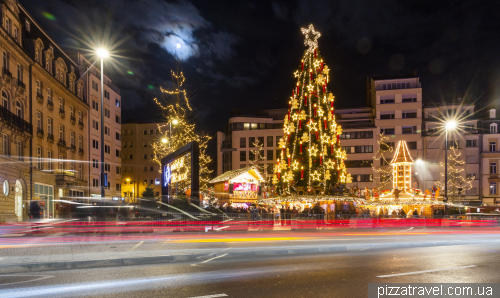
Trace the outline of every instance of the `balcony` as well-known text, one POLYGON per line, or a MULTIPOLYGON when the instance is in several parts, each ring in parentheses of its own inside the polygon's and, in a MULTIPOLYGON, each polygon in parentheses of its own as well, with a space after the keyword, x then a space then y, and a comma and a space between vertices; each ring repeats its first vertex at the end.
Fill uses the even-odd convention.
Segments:
POLYGON ((78 152, 79 154, 79 155, 83 156, 84 154, 84 149, 83 148, 79 148, 78 152))
POLYGON ((53 100, 52 102, 49 98, 47 101, 47 106, 50 111, 52 111, 54 107, 53 100))
POLYGON ((76 119, 74 115, 73 114, 70 118, 71 123, 73 126, 76 122, 76 119))
POLYGON ((65 110, 61 108, 59 110, 59 114, 61 118, 65 118, 65 110))
POLYGON ((8 81, 10 81, 12 78, 12 74, 9 70, 4 67, 2 69, 2 74, 4 79, 8 81))
POLYGON ((37 130, 37 135, 39 138, 43 138, 44 136, 44 130, 39 128, 37 130))
POLYGON ((56 170, 55 169, 54 174, 56 174, 56 185, 74 185, 75 179, 76 181, 75 173, 71 171, 63 170, 56 170))
POLYGON ((17 82, 18 88, 21 92, 24 92, 26 90, 26 86, 25 83, 21 82, 23 81, 18 80, 17 82))
POLYGON ((26 121, 22 118, 11 112, 9 110, 2 106, 0 106, 0 117, 1 121, 9 125, 13 128, 25 133, 32 135, 33 133, 33 129, 32 124, 26 121))
POLYGON ((66 142, 65 140, 61 139, 59 139, 57 143, 58 147, 61 147, 59 148, 63 147, 63 149, 67 149, 66 142))
POLYGON ((49 143, 53 143, 54 141, 54 135, 50 133, 48 133, 47 138, 47 139, 49 143))
POLYGON ((36 94, 37 99, 40 104, 43 104, 44 100, 43 96, 42 94, 37 92, 37 96, 36 94))
POLYGON ((71 146, 71 150, 72 152, 76 152, 76 145, 72 144, 71 146))
POLYGON ((84 128, 84 124, 83 121, 79 121, 78 124, 80 129, 83 129, 84 128))

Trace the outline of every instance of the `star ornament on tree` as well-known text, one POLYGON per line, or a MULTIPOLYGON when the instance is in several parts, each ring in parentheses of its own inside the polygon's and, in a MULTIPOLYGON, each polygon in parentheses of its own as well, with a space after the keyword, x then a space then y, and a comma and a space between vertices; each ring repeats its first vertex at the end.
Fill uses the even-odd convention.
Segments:
POLYGON ((321 175, 316 169, 315 172, 311 174, 311 178, 315 181, 319 181, 321 176, 321 175))
POLYGON ((314 27, 311 23, 306 30, 306 28, 302 28, 301 30, 304 35, 305 35, 305 39, 304 44, 309 47, 307 52, 311 52, 315 50, 313 49, 318 47, 318 40, 321 35, 320 33, 314 30, 314 27))
POLYGON ((319 150, 315 147, 311 147, 309 150, 310 155, 312 156, 316 156, 316 154, 317 154, 319 150))
POLYGON ((296 160, 295 159, 291 166, 293 170, 298 170, 299 162, 296 160))
POLYGON ((314 90, 314 86, 311 84, 310 83, 307 87, 308 91, 311 92, 314 90))
POLYGON ((330 158, 326 163, 325 161, 325 166, 329 169, 335 169, 335 162, 333 162, 330 158))

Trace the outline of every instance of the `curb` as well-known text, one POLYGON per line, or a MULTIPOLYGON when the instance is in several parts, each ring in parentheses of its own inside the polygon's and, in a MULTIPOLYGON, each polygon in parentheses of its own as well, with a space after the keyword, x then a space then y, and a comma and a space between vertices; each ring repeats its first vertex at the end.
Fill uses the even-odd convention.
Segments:
MULTIPOLYGON (((207 254, 193 254, 189 255, 172 255, 132 258, 123 258, 99 260, 72 261, 18 264, 12 265, 2 265, 0 268, 0 274, 21 273, 60 270, 83 269, 126 266, 156 264, 165 264, 177 262, 188 262, 193 261, 198 262, 203 259, 208 257, 207 254)), ((228 258, 240 258, 243 256, 275 256, 292 255, 309 254, 350 252, 369 249, 374 250, 380 250, 398 248, 411 248, 441 246, 462 245, 466 245, 486 243, 500 243, 500 240, 492 240, 477 242, 467 241, 435 241, 429 242, 407 243, 372 244, 362 245, 332 246, 325 246, 310 248, 286 249, 282 249, 262 251, 250 251, 220 252, 209 255, 211 257, 224 255, 228 258)))

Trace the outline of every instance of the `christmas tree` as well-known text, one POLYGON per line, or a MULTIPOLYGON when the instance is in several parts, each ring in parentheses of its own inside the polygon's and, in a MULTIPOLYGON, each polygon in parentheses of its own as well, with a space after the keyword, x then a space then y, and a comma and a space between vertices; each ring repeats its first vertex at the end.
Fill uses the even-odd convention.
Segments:
POLYGON ((301 61, 300 68, 293 74, 297 81, 289 102, 288 112, 284 120, 284 134, 279 143, 281 151, 274 169, 273 184, 277 185, 280 193, 284 195, 294 190, 306 189, 310 193, 330 194, 333 189, 338 189, 340 184, 350 183, 351 179, 345 167, 346 152, 340 146, 340 136, 342 132, 341 126, 335 122, 334 105, 334 97, 327 87, 329 79, 329 68, 323 61, 318 50, 318 39, 321 34, 315 30, 312 24, 306 29, 302 27, 302 32, 305 36, 305 44, 307 48, 301 61))

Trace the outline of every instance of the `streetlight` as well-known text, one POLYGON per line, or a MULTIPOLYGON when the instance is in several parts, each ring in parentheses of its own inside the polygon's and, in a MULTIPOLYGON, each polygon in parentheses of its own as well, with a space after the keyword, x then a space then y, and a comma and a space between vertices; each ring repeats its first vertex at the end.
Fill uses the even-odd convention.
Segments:
POLYGON ((453 120, 450 120, 446 122, 445 127, 445 197, 446 203, 448 200, 447 185, 447 181, 448 171, 447 172, 448 165, 447 167, 448 161, 448 156, 447 152, 448 148, 448 130, 452 130, 456 128, 457 124, 457 122, 453 120))
MULTIPOLYGON (((132 199, 134 200, 132 200, 135 204, 135 181, 132 181, 133 185, 132 192, 133 194, 132 199)), ((130 178, 126 178, 126 181, 129 182, 130 182, 130 178)), ((130 203, 130 200, 129 201, 130 203)))
POLYGON ((101 58, 101 178, 101 207, 100 213, 102 217, 105 192, 105 182, 107 182, 107 177, 105 176, 104 169, 104 130, 104 89, 103 64, 104 58, 108 58, 109 54, 107 50, 103 48, 100 48, 96 50, 97 55, 101 58))

